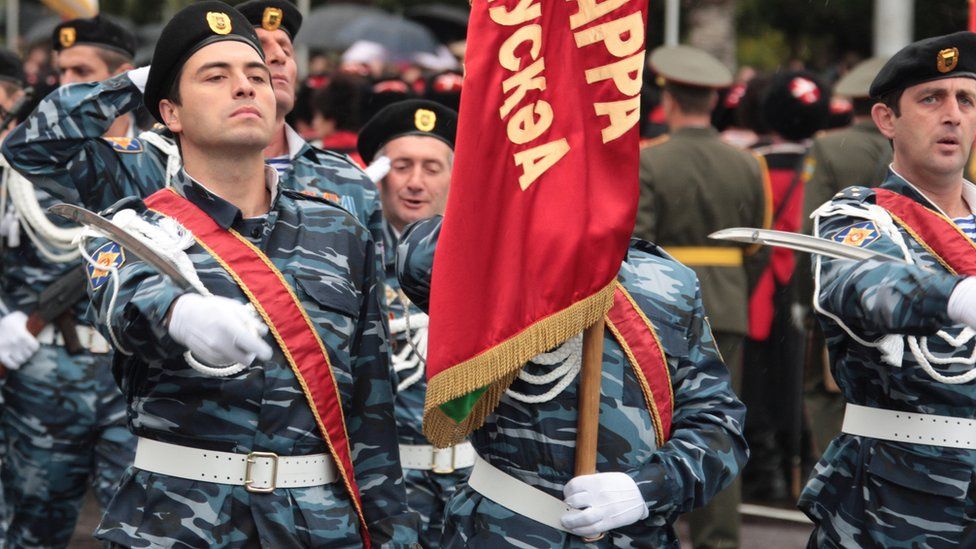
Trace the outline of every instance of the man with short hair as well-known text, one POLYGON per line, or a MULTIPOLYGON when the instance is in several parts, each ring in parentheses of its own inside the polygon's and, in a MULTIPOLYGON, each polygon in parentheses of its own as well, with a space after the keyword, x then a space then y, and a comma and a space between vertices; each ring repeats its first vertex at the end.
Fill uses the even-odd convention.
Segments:
POLYGON ((976 132, 976 33, 962 32, 918 41, 900 50, 880 70, 870 87, 873 121, 893 146, 893 161, 880 188, 848 187, 813 213, 816 236, 893 257, 854 261, 815 256, 814 265, 814 306, 827 339, 832 373, 847 403, 843 426, 815 468, 798 504, 815 524, 809 547, 972 547, 976 542, 972 472, 976 464, 976 442, 972 434, 976 416, 973 362, 976 303, 976 187, 962 177, 976 132))
POLYGON ((379 111, 363 128, 358 141, 358 149, 364 160, 371 162, 369 170, 377 177, 385 220, 384 231, 386 303, 389 313, 392 342, 392 372, 397 388, 395 404, 401 460, 409 508, 420 514, 422 522, 420 541, 426 547, 438 547, 444 523, 444 509, 458 483, 466 479, 473 463, 473 448, 468 441, 451 447, 436 450, 422 433, 422 422, 427 383, 425 373, 428 316, 407 298, 396 279, 396 248, 406 224, 444 213, 451 178, 457 123, 457 112, 431 101, 412 99, 392 104, 379 111))
POLYGON ((101 330, 117 344, 119 379, 129 407, 130 425, 139 438, 136 457, 96 532, 98 538, 120 546, 233 547, 237 546, 308 547, 411 546, 416 540, 416 519, 406 508, 397 449, 393 403, 373 244, 369 232, 348 212, 330 202, 278 186, 278 172, 265 164, 263 153, 273 138, 277 120, 272 78, 258 38, 246 18, 222 2, 204 0, 179 11, 162 32, 145 86, 145 106, 177 137, 184 161, 170 188, 158 191, 143 202, 134 198, 116 205, 113 221, 173 258, 195 291, 183 289, 108 239, 90 243, 89 288, 101 330))
MULTIPOLYGON (((12 166, 53 195, 67 202, 79 202, 93 210, 101 210, 128 196, 147 196, 171 180, 180 165, 179 153, 173 143, 156 131, 144 132, 134 139, 123 142, 106 141, 101 138, 109 121, 140 106, 148 68, 144 67, 96 84, 66 86, 44 99, 32 115, 12 133, 10 141, 4 143, 3 153, 12 166)), ((266 159, 279 173, 283 187, 317 195, 338 203, 353 214, 371 233, 376 243, 382 239, 382 217, 376 187, 358 167, 345 156, 311 147, 284 120, 293 107, 297 73, 292 40, 301 27, 302 17, 295 4, 282 0, 251 0, 240 5, 239 9, 255 29, 267 54, 275 90, 276 110, 274 138, 265 152, 266 159)))
MULTIPOLYGON (((694 269, 701 283, 702 299, 713 329, 716 343, 730 373, 733 390, 740 391, 743 345, 748 330, 749 256, 756 250, 738 245, 709 240, 708 235, 717 230, 736 226, 767 227, 772 213, 768 197, 768 175, 762 160, 721 141, 718 132, 710 125, 712 112, 718 100, 716 89, 732 84, 732 75, 718 60, 703 51, 685 46, 658 48, 651 53, 650 62, 655 71, 666 80, 661 103, 671 132, 646 144, 640 155, 640 195, 634 236, 657 244, 678 261, 694 269)), ((737 480, 704 508, 693 513, 690 518, 694 548, 737 547, 739 542, 739 484, 737 480)))
MULTIPOLYGON (((2 422, 9 449, 2 468, 3 482, 13 503, 10 527, 5 531, 8 546, 64 547, 72 535, 84 494, 91 484, 100 507, 105 508, 114 494, 120 476, 133 459, 134 439, 126 428, 124 402, 111 374, 111 349, 87 319, 84 280, 80 272, 80 258, 62 220, 50 220, 43 211, 59 200, 17 174, 8 174, 6 189, 15 213, 6 223, 7 243, 3 251, 0 297, 11 309, 0 320, 0 347, 12 350, 0 353, 0 364, 9 371, 3 388, 5 407, 2 422), (46 318, 62 301, 68 308, 46 318)), ((71 20, 56 27, 53 36, 64 81, 109 77, 113 71, 128 71, 135 42, 131 34, 105 18, 71 20)), ((126 116, 106 120, 105 142, 122 143, 133 130, 132 119, 126 116)), ((12 108, 14 96, 9 98, 5 110, 12 108)), ((5 93, 12 84, 9 80, 2 87, 5 93)))

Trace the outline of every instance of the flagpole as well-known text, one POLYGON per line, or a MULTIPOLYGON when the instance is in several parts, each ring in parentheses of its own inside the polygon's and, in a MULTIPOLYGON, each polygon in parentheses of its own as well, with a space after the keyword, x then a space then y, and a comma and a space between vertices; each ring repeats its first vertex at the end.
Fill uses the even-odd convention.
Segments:
MULTIPOLYGON (((596 473, 596 460, 599 422, 599 412, 601 389, 603 344, 605 323, 604 318, 600 319, 584 331, 583 346, 583 358, 578 395, 578 417, 574 476, 588 475, 596 473)), ((584 541, 596 541, 604 537, 604 533, 592 538, 584 538, 584 541)))
POLYGON ((583 358, 578 396, 578 420, 575 462, 575 476, 592 474, 596 472, 596 458, 602 366, 604 321, 602 318, 584 331, 583 358))

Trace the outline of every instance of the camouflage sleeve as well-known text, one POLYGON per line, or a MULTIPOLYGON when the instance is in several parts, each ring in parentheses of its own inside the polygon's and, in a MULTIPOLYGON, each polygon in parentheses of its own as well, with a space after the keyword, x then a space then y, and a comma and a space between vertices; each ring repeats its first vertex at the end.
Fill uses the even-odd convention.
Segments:
POLYGON ((732 390, 729 374, 718 353, 703 308, 700 289, 696 289, 693 312, 685 334, 689 347, 688 356, 680 358, 672 376, 674 399, 674 413, 671 438, 636 473, 636 480, 652 515, 670 517, 701 507, 735 478, 749 455, 743 432, 745 408, 732 390))
POLYGON ((351 344, 352 368, 355 378, 350 412, 346 418, 352 453, 356 464, 355 476, 362 498, 365 516, 375 546, 403 547, 416 543, 419 525, 417 516, 407 509, 405 492, 395 423, 393 386, 390 381, 389 337, 381 310, 381 293, 375 268, 374 245, 370 241, 365 265, 364 299, 355 341, 351 344))
MULTIPOLYGON (((88 290, 91 303, 90 313, 94 312, 94 319, 101 333, 110 341, 109 327, 128 353, 132 353, 146 361, 173 358, 187 349, 174 341, 168 333, 166 317, 173 302, 184 292, 143 262, 129 255, 118 265, 119 285, 117 294, 110 273, 87 269, 89 279, 88 290)), ((98 250, 111 242, 104 239, 94 239, 86 247, 88 254, 96 257, 98 250)))
MULTIPOLYGON (((849 327, 865 334, 890 334, 931 335, 949 323, 947 308, 949 295, 962 277, 896 261, 881 261, 875 260, 855 261, 826 258, 818 256, 813 265, 815 276, 819 274, 818 303, 827 312, 837 316, 849 327)), ((855 225, 862 226, 873 223, 862 218, 837 215, 821 218, 817 236, 836 241, 842 241, 845 233, 855 225)), ((875 230, 865 237, 863 247, 902 258, 903 252, 891 238, 875 230)))
POLYGON ((125 73, 101 82, 73 84, 60 87, 47 96, 23 123, 16 127, 3 142, 2 153, 13 168, 60 200, 77 204, 93 194, 105 170, 95 148, 107 146, 100 139, 117 117, 135 109, 142 104, 142 95, 125 73))
POLYGON ((425 313, 429 312, 429 299, 431 275, 435 251, 443 219, 441 215, 415 222, 407 227, 401 237, 397 252, 396 268, 398 280, 405 295, 425 313))

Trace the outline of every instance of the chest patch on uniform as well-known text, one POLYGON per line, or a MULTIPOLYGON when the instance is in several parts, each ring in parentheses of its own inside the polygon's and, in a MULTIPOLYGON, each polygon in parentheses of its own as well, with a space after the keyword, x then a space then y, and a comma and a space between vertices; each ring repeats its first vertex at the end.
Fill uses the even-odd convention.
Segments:
POLYGON ((842 230, 833 237, 834 240, 843 244, 859 247, 865 246, 877 240, 880 236, 880 232, 872 221, 863 221, 852 225, 842 230))
POLYGON ((105 141, 109 143, 115 151, 125 153, 138 153, 143 151, 143 145, 139 139, 127 137, 104 137, 105 141))
POLYGON ((110 268, 119 268, 125 263, 125 252, 116 242, 108 242, 97 249, 92 256, 98 266, 90 264, 86 264, 86 270, 92 289, 98 289, 110 278, 110 268))

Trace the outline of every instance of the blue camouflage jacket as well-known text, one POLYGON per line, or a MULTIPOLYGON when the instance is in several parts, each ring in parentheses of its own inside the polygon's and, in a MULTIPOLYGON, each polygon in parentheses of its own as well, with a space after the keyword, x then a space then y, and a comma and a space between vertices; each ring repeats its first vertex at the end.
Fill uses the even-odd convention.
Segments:
MULTIPOLYGON (((287 190, 275 193, 268 217, 243 219, 239 210, 205 189, 180 170, 173 188, 196 204, 223 227, 236 229, 269 257, 295 291, 326 346, 341 396, 355 469, 368 525, 376 545, 402 546, 416 542, 416 517, 406 510, 396 437, 385 323, 382 319, 373 243, 368 232, 348 213, 330 203, 287 190)), ((116 376, 127 401, 130 428, 136 435, 171 443, 237 453, 268 451, 284 455, 302 455, 328 452, 298 381, 271 335, 265 338, 274 349, 274 357, 227 378, 208 377, 190 368, 181 355, 187 350, 169 337, 164 316, 181 291, 131 255, 120 265, 120 288, 113 308, 111 281, 93 278, 90 292, 101 330, 107 335, 109 322, 130 356, 116 352, 116 376)), ((244 487, 186 480, 129 468, 96 533, 97 537, 127 546, 162 545, 229 547, 259 542, 268 547, 356 547, 361 544, 356 514, 342 483, 298 489, 277 489, 273 494, 250 494, 244 487)), ((248 302, 242 291, 215 259, 195 243, 186 251, 203 284, 214 294, 248 302)), ((160 218, 135 200, 129 202, 150 222, 160 218)), ((96 250, 105 241, 93 241, 88 249, 96 250)), ((267 168, 269 182, 277 180, 273 170, 267 168)))
MULTIPOLYGON (((102 81, 62 86, 46 97, 26 120, 9 134, 2 147, 2 154, 15 169, 58 200, 79 204, 96 211, 103 210, 125 197, 145 197, 165 186, 167 154, 145 139, 102 138, 116 118, 141 106, 144 98, 126 73, 102 81)), ((281 177, 282 188, 312 193, 338 202, 372 233, 374 242, 381 242, 382 217, 376 185, 346 156, 313 148, 286 125, 286 131, 292 165, 281 177)))
MULTIPOLYGON (((950 273, 927 250, 876 206, 874 190, 851 186, 817 211, 817 236, 843 242, 852 229, 862 231, 856 242, 864 247, 900 258, 909 257, 913 264, 891 261, 850 261, 818 256, 813 265, 818 286, 815 296, 830 355, 831 370, 848 403, 883 409, 968 418, 976 418, 976 382, 951 385, 938 382, 925 373, 908 339, 926 344, 931 354, 949 363, 931 365, 938 373, 955 376, 974 367, 966 362, 976 349, 973 337, 954 343, 948 341, 961 335, 965 327, 953 324, 946 315, 949 296, 962 277, 950 273)), ((976 461, 976 451, 887 441, 841 433, 833 440, 815 468, 801 496, 798 506, 818 524, 816 543, 820 546, 896 547, 967 547, 976 545, 976 502, 971 484, 976 461)), ((881 187, 899 193, 933 209, 938 209, 907 181, 891 170, 881 187)), ((976 188, 967 182, 967 193, 976 197, 976 188)))
MULTIPOLYGON (((658 246, 635 239, 617 277, 656 328, 666 355, 674 392, 674 412, 671 437, 662 448, 656 447, 653 422, 637 379, 619 344, 607 333, 604 342, 597 471, 624 471, 636 480, 650 511, 647 519, 609 533, 599 545, 627 547, 679 547, 672 525, 679 515, 701 506, 736 477, 748 454, 742 431, 746 410, 731 389, 729 375, 717 351, 702 306, 700 291, 695 273, 667 256, 658 246)), ((550 401, 529 405, 506 394, 482 427, 472 433, 471 439, 480 456, 510 475, 562 499, 562 486, 573 477, 577 414, 577 379, 550 401)), ((458 489, 447 509, 443 546, 498 547, 519 543, 547 547, 584 547, 583 540, 512 513, 465 485, 458 489)), ((435 218, 409 226, 398 250, 398 270, 404 291, 417 303, 426 308, 430 274, 441 218, 435 218)), ((537 395, 547 390, 516 379, 510 389, 524 395, 537 395)), ((526 373, 540 375, 548 369, 529 362, 526 373)))

